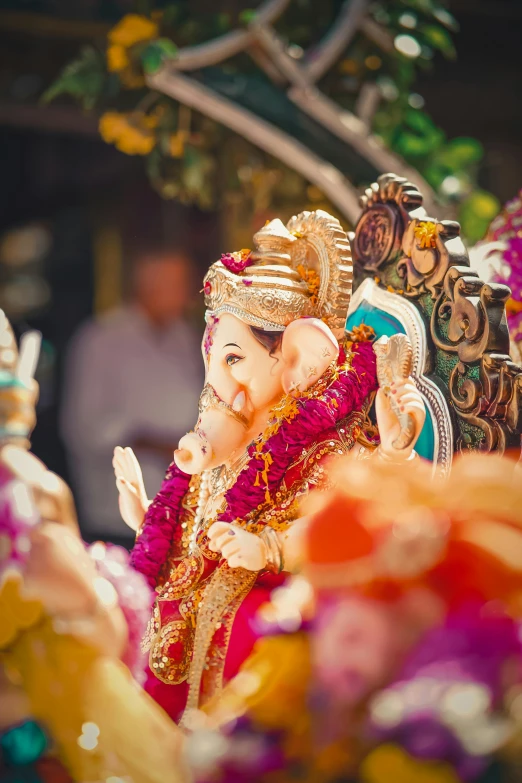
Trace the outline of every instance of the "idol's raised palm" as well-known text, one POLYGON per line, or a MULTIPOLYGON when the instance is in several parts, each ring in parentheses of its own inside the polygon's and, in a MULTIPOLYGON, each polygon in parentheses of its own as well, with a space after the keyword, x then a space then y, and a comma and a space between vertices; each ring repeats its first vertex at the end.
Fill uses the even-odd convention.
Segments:
POLYGON ((142 524, 149 502, 147 497, 140 465, 132 449, 128 447, 126 448, 116 447, 114 451, 113 464, 119 496, 119 506, 121 517, 132 530, 138 531, 142 524))

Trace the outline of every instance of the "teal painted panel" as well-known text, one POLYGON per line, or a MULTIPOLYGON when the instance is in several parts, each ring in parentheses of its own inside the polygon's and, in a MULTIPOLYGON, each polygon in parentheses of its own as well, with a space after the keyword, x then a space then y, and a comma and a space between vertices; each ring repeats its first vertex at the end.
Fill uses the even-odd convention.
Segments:
POLYGON ((367 302, 363 301, 356 311, 349 316, 346 323, 346 330, 349 331, 355 326, 365 324, 373 328, 377 336, 380 337, 384 335, 389 337, 397 333, 405 334, 405 330, 401 324, 396 318, 382 310, 375 307, 367 302))
MULTIPOLYGON (((404 326, 393 316, 380 309, 375 307, 367 302, 362 302, 355 312, 349 315, 346 324, 347 332, 355 327, 364 324, 373 328, 377 337, 386 336, 391 336, 398 333, 405 334, 404 326)), ((433 461, 434 457, 435 441, 434 428, 435 424, 428 412, 424 426, 416 445, 416 450, 419 455, 424 458, 433 461)))

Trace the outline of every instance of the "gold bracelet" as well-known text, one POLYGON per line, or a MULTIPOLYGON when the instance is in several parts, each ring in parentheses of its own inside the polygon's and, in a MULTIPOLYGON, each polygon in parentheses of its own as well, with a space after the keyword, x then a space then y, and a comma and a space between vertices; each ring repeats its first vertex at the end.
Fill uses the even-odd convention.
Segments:
POLYGON ((265 544, 267 551, 267 560, 266 569, 276 574, 280 574, 284 569, 284 563, 282 547, 279 537, 274 529, 266 525, 261 532, 260 537, 265 544))

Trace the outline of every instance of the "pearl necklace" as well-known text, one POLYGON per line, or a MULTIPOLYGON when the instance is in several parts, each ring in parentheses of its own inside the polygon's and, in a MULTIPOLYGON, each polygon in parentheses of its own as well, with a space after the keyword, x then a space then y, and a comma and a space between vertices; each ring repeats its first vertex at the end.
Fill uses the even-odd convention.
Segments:
POLYGON ((210 483, 211 471, 205 471, 201 474, 198 498, 197 502, 193 528, 189 543, 189 552, 193 553, 197 547, 196 541, 200 529, 204 520, 206 510, 210 496, 210 483))

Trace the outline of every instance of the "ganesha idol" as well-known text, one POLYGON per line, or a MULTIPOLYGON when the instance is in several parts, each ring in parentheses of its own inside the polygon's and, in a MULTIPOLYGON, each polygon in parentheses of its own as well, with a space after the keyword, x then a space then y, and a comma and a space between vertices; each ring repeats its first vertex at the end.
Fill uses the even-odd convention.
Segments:
POLYGON ((300 539, 307 520, 300 519, 300 500, 309 492, 327 487, 325 464, 338 455, 398 461, 415 459, 414 445, 424 422, 424 404, 410 376, 397 376, 379 390, 375 353, 368 333, 346 334, 344 329, 352 286, 351 252, 347 237, 338 220, 319 210, 294 216, 285 227, 280 220, 271 221, 254 236, 254 250, 227 254, 211 266, 204 283, 207 324, 202 346, 206 377, 195 428, 182 438, 158 495, 148 502, 138 463, 130 449, 115 449, 114 464, 122 517, 138 533, 131 561, 157 592, 145 644, 149 654, 146 689, 174 720, 188 716, 216 696, 253 650, 256 639, 256 611, 299 565, 300 539), (379 436, 370 414, 374 409, 379 436))

